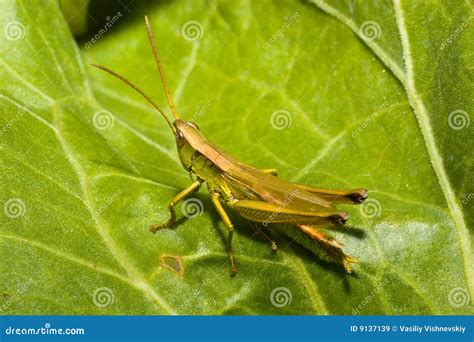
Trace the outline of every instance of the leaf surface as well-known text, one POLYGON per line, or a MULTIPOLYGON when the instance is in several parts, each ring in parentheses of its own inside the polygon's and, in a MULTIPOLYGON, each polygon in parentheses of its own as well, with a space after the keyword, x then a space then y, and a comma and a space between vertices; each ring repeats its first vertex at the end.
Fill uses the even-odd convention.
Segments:
POLYGON ((315 4, 258 2, 193 2, 192 8, 184 2, 160 2, 134 8, 133 13, 122 9, 122 16, 94 42, 86 39, 77 47, 55 1, 39 6, 29 1, 1 2, 1 27, 13 22, 21 23, 22 38, 0 35, 1 189, 4 210, 0 233, 3 312, 14 314, 432 314, 472 314, 472 179, 472 156, 468 142, 473 126, 450 128, 449 113, 458 110, 473 114, 472 24, 467 25, 454 41, 440 50, 441 45, 473 10, 467 2, 455 1, 439 6, 422 2, 315 2, 315 4), (206 136, 241 161, 260 168, 277 168, 281 178, 327 188, 369 188, 370 198, 366 205, 344 207, 350 214, 350 227, 333 233, 345 246, 345 251, 360 261, 352 275, 346 275, 340 265, 320 261, 296 242, 303 239, 287 229, 290 239, 276 233, 279 247, 277 254, 241 219, 231 212, 236 228, 234 247, 239 274, 230 279, 224 241, 226 232, 204 188, 196 196, 205 210, 197 217, 183 220, 174 228, 151 234, 146 227, 168 219, 167 202, 191 182, 176 156, 174 140, 162 118, 128 88, 89 66, 91 62, 106 65, 129 78, 166 107, 141 15, 150 15, 171 90, 182 117, 197 122, 206 136), (362 38, 358 28, 366 21, 377 22, 382 34, 372 41, 362 38), (283 287, 283 306, 275 301, 275 290, 283 287), (200 38, 193 40, 190 21, 200 38))

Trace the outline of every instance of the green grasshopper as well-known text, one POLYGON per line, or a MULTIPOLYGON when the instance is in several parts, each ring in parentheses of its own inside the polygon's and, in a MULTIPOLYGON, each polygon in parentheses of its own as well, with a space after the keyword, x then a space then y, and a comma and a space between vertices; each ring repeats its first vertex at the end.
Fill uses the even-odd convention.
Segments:
MULTIPOLYGON (((343 191, 313 188, 307 185, 292 183, 278 178, 275 169, 260 170, 240 162, 209 142, 200 131, 199 127, 193 122, 180 119, 168 86, 149 20, 145 15, 145 22, 150 43, 171 112, 174 118, 172 123, 159 106, 139 88, 122 76, 104 66, 93 64, 92 65, 118 78, 143 96, 165 119, 175 137, 179 158, 184 169, 190 173, 192 183, 169 202, 170 218, 164 223, 152 225, 149 230, 154 233, 161 229, 170 228, 176 221, 175 206, 187 197, 199 190, 202 184, 206 183, 214 205, 227 228, 226 248, 231 269, 231 275, 235 275, 237 271, 232 249, 232 240, 234 227, 223 206, 224 203, 243 217, 261 226, 277 223, 293 225, 323 249, 325 259, 341 263, 347 272, 351 273, 351 263, 357 263, 356 259, 343 253, 342 244, 320 229, 345 223, 348 218, 347 212, 336 209, 335 204, 362 203, 367 197, 367 189, 356 189, 343 191)), ((254 227, 270 242, 273 250, 277 249, 275 242, 258 227, 254 227)))

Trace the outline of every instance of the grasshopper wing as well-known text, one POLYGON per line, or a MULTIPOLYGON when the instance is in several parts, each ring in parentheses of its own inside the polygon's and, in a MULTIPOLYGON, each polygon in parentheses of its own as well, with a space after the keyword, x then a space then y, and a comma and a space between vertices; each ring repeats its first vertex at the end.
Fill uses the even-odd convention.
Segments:
POLYGON ((343 211, 338 211, 332 203, 323 199, 316 194, 299 187, 292 183, 270 175, 252 167, 236 161, 222 176, 230 186, 237 189, 237 193, 248 193, 253 195, 242 199, 258 200, 276 205, 282 208, 299 212, 308 212, 309 215, 324 218, 333 218, 342 223, 347 220, 347 213, 343 211))

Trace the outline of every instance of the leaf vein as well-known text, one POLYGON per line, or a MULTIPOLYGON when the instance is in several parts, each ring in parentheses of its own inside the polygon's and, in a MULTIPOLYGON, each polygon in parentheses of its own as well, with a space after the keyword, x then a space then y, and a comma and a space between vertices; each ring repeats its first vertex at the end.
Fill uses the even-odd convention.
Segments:
POLYGON ((413 64, 410 48, 410 44, 403 11, 400 0, 394 0, 394 5, 398 28, 402 44, 404 61, 407 73, 407 82, 404 83, 407 94, 416 116, 434 169, 458 233, 459 242, 463 256, 466 280, 472 298, 474 295, 474 269, 472 259, 472 250, 468 230, 464 221, 462 210, 457 201, 446 171, 444 166, 442 157, 439 152, 435 142, 434 136, 428 112, 422 99, 418 93, 415 84, 413 64))
MULTIPOLYGON (((61 129, 57 131, 57 136, 69 161, 73 167, 78 177, 79 181, 84 197, 84 205, 89 212, 97 228, 99 233, 114 257, 127 272, 132 279, 134 279, 141 284, 141 288, 146 296, 150 297, 164 310, 169 313, 174 313, 174 311, 155 291, 150 285, 146 283, 142 275, 140 274, 126 254, 120 250, 108 231, 102 223, 99 216, 96 215, 93 207, 92 200, 89 193, 87 180, 88 178, 81 166, 79 162, 75 157, 66 140, 61 133, 61 129)), ((57 127, 60 125, 60 107, 56 104, 53 108, 53 117, 57 127)))

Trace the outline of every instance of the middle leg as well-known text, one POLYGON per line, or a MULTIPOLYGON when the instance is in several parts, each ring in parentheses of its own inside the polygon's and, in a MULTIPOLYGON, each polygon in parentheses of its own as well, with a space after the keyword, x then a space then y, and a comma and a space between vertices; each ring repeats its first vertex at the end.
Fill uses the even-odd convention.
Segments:
POLYGON ((278 247, 276 243, 269 235, 269 233, 267 234, 264 230, 266 229, 260 225, 260 224, 256 222, 250 221, 250 225, 256 232, 259 235, 265 240, 269 242, 271 245, 272 252, 273 251, 277 251, 278 247))
POLYGON ((233 255, 232 246, 233 229, 233 225, 223 207, 220 201, 220 195, 217 193, 212 193, 212 201, 221 218, 226 226, 228 231, 226 246, 227 251, 229 260, 231 267, 231 276, 233 276, 237 273, 237 269, 235 263, 233 255))

